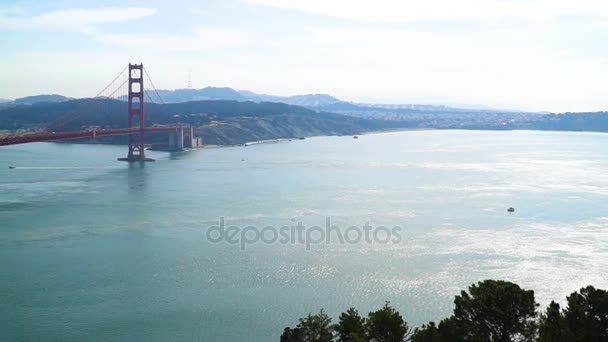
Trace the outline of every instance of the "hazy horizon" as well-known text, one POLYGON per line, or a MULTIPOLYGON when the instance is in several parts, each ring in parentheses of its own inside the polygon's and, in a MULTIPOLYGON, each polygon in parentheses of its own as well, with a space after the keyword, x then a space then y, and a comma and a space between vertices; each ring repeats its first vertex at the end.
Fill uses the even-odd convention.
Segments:
MULTIPOLYGON (((194 87, 190 88, 185 87, 172 89, 157 89, 160 91, 198 90, 209 88, 229 88, 237 92, 252 92, 258 95, 265 96, 274 96, 281 97, 302 96, 325 95, 331 96, 341 101, 359 104, 384 105, 421 105, 444 106, 459 108, 465 108, 505 110, 523 110, 515 106, 507 107, 498 107, 474 103, 465 103, 451 102, 447 99, 443 99, 439 97, 414 99, 403 98, 402 100, 396 100, 377 98, 364 97, 360 98, 343 98, 337 97, 331 94, 322 93, 294 94, 282 94, 284 95, 263 93, 248 89, 238 89, 228 86, 216 86, 210 85, 197 88, 194 87)), ((53 92, 42 94, 32 94, 20 97, 11 98, 0 96, 0 100, 14 101, 23 98, 37 96, 49 96, 58 95, 73 99, 88 98, 93 96, 88 96, 80 97, 53 92)))
POLYGON ((16 98, 38 94, 60 94, 71 97, 90 97, 99 91, 128 63, 144 63, 159 89, 187 88, 189 69, 194 88, 216 85, 281 96, 322 93, 353 102, 483 105, 498 108, 561 112, 601 111, 606 108, 602 75, 608 72, 607 48, 599 44, 608 34, 608 3, 592 0, 578 2, 538 0, 523 1, 473 0, 455 2, 447 0, 417 1, 337 1, 255 0, 205 1, 203 5, 194 1, 131 1, 127 7, 120 1, 92 1, 85 4, 72 0, 58 2, 8 1, 0 5, 0 35, 4 52, 0 59, 4 67, 0 79, 0 98, 16 98))

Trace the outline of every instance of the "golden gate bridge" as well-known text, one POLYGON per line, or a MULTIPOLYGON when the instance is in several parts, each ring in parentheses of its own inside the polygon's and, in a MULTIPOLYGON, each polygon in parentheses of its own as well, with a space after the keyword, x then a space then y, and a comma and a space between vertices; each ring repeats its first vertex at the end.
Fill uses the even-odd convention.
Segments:
POLYGON ((183 134, 183 127, 171 126, 163 126, 145 127, 144 97, 150 102, 164 103, 143 65, 144 64, 129 64, 101 91, 94 98, 104 100, 94 102, 92 106, 82 105, 48 123, 43 127, 34 132, 18 134, 11 134, 0 137, 0 146, 12 145, 36 142, 41 142, 83 138, 93 138, 107 136, 128 135, 128 152, 126 158, 118 158, 118 160, 133 162, 140 161, 154 161, 145 156, 145 133, 179 133, 181 128, 183 134), (109 111, 109 100, 127 101, 127 128, 96 129, 96 128, 77 131, 66 131, 56 132, 65 126, 103 106, 109 111), (144 90, 144 78, 151 86, 152 92, 144 90))

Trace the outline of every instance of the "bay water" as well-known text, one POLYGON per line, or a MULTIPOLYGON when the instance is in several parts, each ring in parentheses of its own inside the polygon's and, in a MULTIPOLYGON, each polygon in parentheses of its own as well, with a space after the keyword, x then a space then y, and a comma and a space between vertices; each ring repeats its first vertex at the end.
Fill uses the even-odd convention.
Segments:
POLYGON ((454 131, 412 131, 365 135, 358 137, 326 137, 175 153, 149 152, 155 163, 131 164, 115 161, 127 152, 124 146, 39 143, 0 148, 0 340, 276 341, 285 326, 294 326, 299 318, 323 308, 334 318, 350 307, 356 307, 364 315, 390 301, 412 326, 450 316, 454 296, 471 284, 486 279, 505 279, 534 290, 541 306, 553 300, 564 302, 567 294, 589 284, 602 288, 608 288, 608 134, 513 131, 454 131), (354 239, 340 241, 335 234, 330 241, 318 239, 311 243, 273 239, 274 229, 298 225, 325 229, 328 219, 338 232, 370 226, 371 230, 400 228, 398 241, 354 239), (220 221, 238 229, 231 242, 219 234, 220 221), (264 240, 241 234, 249 226, 249 234, 267 228, 264 240))

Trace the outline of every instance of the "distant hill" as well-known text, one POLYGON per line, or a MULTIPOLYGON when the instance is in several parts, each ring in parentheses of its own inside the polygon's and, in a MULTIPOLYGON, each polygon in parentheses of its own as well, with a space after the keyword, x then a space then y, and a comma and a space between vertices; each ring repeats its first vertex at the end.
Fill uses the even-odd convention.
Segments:
MULTIPOLYGON (((202 100, 225 100, 263 102, 274 102, 300 106, 310 108, 319 111, 325 111, 360 117, 367 117, 373 119, 384 119, 382 113, 420 113, 424 112, 447 113, 497 112, 489 107, 475 106, 475 108, 453 107, 441 105, 407 104, 371 104, 346 102, 327 94, 314 94, 287 96, 279 96, 264 94, 260 94, 247 90, 237 91, 228 87, 208 87, 200 89, 159 90, 160 95, 165 103, 175 103, 202 100)), ((500 112, 513 112, 511 111, 501 110, 500 112)))
MULTIPOLYGON (((280 103, 264 102, 260 103, 223 100, 205 100, 197 101, 165 104, 147 103, 146 108, 146 125, 189 124, 195 126, 202 133, 206 144, 240 144, 257 140, 284 138, 296 138, 317 135, 349 135, 374 130, 398 127, 394 123, 355 118, 332 113, 320 112, 297 106, 280 103)), ((84 113, 62 127, 53 127, 52 131, 62 131, 79 130, 85 127, 115 128, 126 127, 127 102, 99 98, 73 100, 54 103, 39 103, 27 106, 22 105, 0 110, 0 130, 34 129, 44 127, 66 113, 75 112, 84 113)), ((110 138, 114 142, 124 142, 124 137, 110 138)), ((161 134, 160 139, 165 139, 161 134)))
MULTIPOLYGON (((274 102, 300 106, 320 111, 325 111, 360 117, 366 117, 374 119, 386 119, 384 113, 419 113, 423 112, 450 113, 493 112, 515 112, 503 110, 497 111, 488 107, 476 106, 475 108, 453 107, 441 105, 409 104, 373 104, 346 102, 327 94, 312 94, 288 96, 280 96, 261 94, 246 90, 237 91, 229 87, 206 87, 201 89, 157 90, 158 94, 152 94, 146 99, 157 100, 159 95, 163 103, 177 103, 206 100, 227 100, 244 102, 249 101, 258 103, 265 102, 274 102)), ((69 98, 59 95, 39 95, 21 98, 1 105, 0 109, 20 104, 33 104, 43 102, 55 102, 64 101, 69 98)), ((153 92, 149 88, 147 92, 153 92)), ((398 116, 390 115, 394 118, 398 116)))
POLYGON ((51 102, 59 102, 68 100, 69 98, 61 95, 53 94, 51 95, 37 95, 18 98, 13 101, 15 104, 22 105, 29 105, 38 103, 51 102))
POLYGON ((317 94, 299 95, 283 97, 263 94, 259 94, 249 91, 240 91, 240 93, 252 101, 259 102, 278 102, 301 106, 314 108, 328 105, 339 102, 340 100, 332 96, 325 94, 317 94))
POLYGON ((262 94, 258 94, 247 90, 237 91, 228 87, 208 87, 200 89, 187 89, 165 90, 158 90, 160 96, 165 103, 174 103, 204 100, 228 100, 241 101, 264 102, 275 102, 308 107, 318 107, 335 103, 341 101, 336 98, 326 94, 316 94, 288 96, 287 97, 262 94))
POLYGON ((200 89, 187 89, 165 90, 158 90, 158 92, 163 101, 167 103, 174 103, 195 101, 204 100, 224 100, 245 101, 249 99, 230 87, 207 87, 200 89))
MULTIPOLYGON (((608 132, 608 112, 585 113, 547 114, 516 112, 505 112, 486 110, 457 110, 441 106, 369 107, 345 102, 337 102, 312 109, 283 103, 227 100, 202 100, 167 104, 147 103, 146 108, 146 125, 190 124, 202 133, 206 144, 238 144, 258 140, 285 138, 295 138, 318 135, 353 135, 368 131, 405 128, 420 129, 452 129, 507 130, 517 129, 608 132)), ((78 130, 92 126, 103 128, 126 127, 127 104, 123 101, 97 98, 35 103, 31 105, 13 105, 0 110, 0 130, 36 129, 45 127, 67 113, 74 112, 82 114, 63 126, 50 128, 54 131, 78 130)), ((125 143, 125 137, 115 137, 109 141, 125 143)), ((151 141, 166 139, 163 135, 151 136, 151 141)), ((224 92, 224 88, 214 88, 210 93, 224 92)))

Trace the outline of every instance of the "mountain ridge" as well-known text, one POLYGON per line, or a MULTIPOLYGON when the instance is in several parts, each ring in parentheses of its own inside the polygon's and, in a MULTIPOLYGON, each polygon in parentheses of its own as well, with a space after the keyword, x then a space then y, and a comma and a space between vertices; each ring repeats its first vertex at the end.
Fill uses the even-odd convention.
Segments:
MULTIPOLYGON (((202 100, 196 101, 164 104, 150 103, 146 105, 145 126, 186 124, 192 126, 203 135, 206 144, 232 145, 261 140, 288 138, 298 138, 319 135, 352 135, 367 131, 403 126, 399 124, 345 116, 333 113, 315 111, 307 108, 280 103, 224 100, 202 100)), ((0 130, 11 132, 16 131, 33 131, 44 129, 55 131, 70 131, 97 128, 121 128, 126 126, 127 102, 118 100, 101 98, 92 99, 88 98, 49 103, 43 102, 31 105, 20 105, 0 110, 0 130), (48 123, 56 122, 66 113, 75 113, 79 112, 86 107, 86 115, 74 116, 73 120, 68 120, 65 125, 48 127, 48 123)), ((98 140, 115 143, 126 143, 126 137, 114 137, 98 140)), ((150 142, 167 139, 163 135, 151 134, 150 142)))
MULTIPOLYGON (((510 130, 519 129, 540 130, 608 132, 608 112, 549 114, 513 112, 461 110, 455 111, 443 106, 441 111, 414 107, 392 109, 388 108, 359 107, 349 103, 335 103, 326 107, 334 106, 333 112, 274 102, 262 102, 227 100, 200 100, 196 101, 161 104, 149 102, 146 106, 146 126, 188 124, 204 135, 206 144, 234 145, 259 140, 286 138, 296 138, 318 135, 353 135, 365 132, 399 129, 457 129, 480 130, 510 130), (339 106, 350 106, 346 110, 339 106)), ((30 105, 18 105, 0 109, 0 130, 11 132, 45 129, 56 131, 68 131, 95 128, 117 128, 126 127, 127 102, 118 100, 101 98, 75 99, 56 102, 41 102, 30 105), (65 113, 82 112, 84 107, 86 115, 76 117, 64 126, 47 128, 48 124, 61 118, 65 113)), ((109 142, 124 143, 125 137, 113 138, 109 142)), ((157 134, 151 141, 164 138, 157 134)))
MULTIPOLYGON (((466 111, 487 111, 516 112, 512 110, 498 110, 479 105, 475 106, 452 107, 448 105, 426 104, 389 104, 343 101, 331 95, 321 93, 292 95, 294 96, 281 96, 257 93, 249 90, 236 90, 230 87, 219 87, 210 86, 198 89, 185 88, 170 90, 162 89, 156 91, 164 103, 175 103, 205 100, 219 100, 250 101, 258 103, 265 102, 275 102, 301 106, 317 110, 325 111, 351 109, 384 110, 388 109, 396 110, 443 111, 461 112, 466 111)), ((2 103, 3 107, 22 104, 32 104, 40 102, 53 102, 64 101, 71 98, 55 94, 50 95, 35 95, 7 101, 2 103)), ((150 96, 154 99, 158 96, 150 96)))

